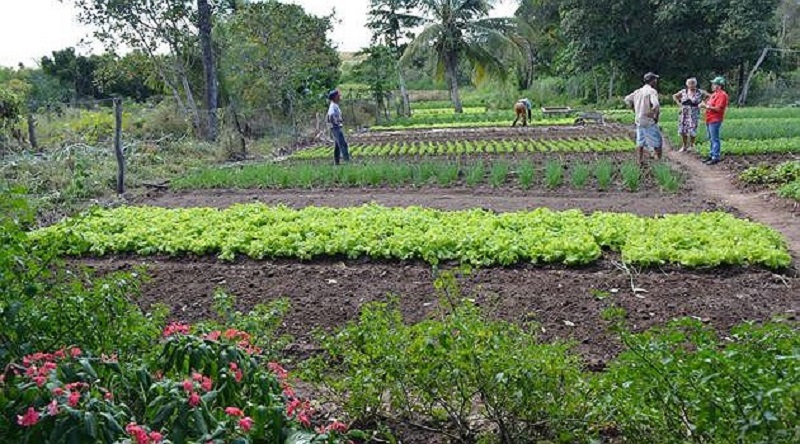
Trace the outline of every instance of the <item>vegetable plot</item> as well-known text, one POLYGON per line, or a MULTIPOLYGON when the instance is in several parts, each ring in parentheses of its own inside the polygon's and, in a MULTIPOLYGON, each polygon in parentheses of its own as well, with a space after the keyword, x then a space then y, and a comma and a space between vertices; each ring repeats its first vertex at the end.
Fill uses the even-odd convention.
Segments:
MULTIPOLYGON (((439 142, 398 142, 368 145, 355 145, 350 148, 351 155, 355 157, 378 157, 420 155, 433 156, 483 154, 498 154, 552 152, 556 153, 579 152, 618 152, 631 151, 635 148, 635 144, 627 138, 599 139, 579 138, 577 139, 542 139, 520 140, 471 140, 439 142)), ((298 159, 326 159, 332 157, 332 149, 329 145, 298 151, 292 157, 298 159)))
POLYGON ((588 217, 578 210, 556 212, 542 208, 533 211, 497 214, 480 209, 451 212, 416 207, 392 208, 370 205, 354 208, 309 207, 299 210, 255 204, 233 206, 224 210, 206 208, 172 209, 149 207, 124 207, 112 209, 94 209, 84 215, 32 233, 33 242, 53 245, 66 255, 102 255, 115 253, 219 255, 222 259, 231 260, 240 255, 258 259, 278 257, 304 259, 338 256, 402 260, 421 260, 433 264, 451 261, 483 266, 508 265, 524 262, 576 265, 588 264, 601 257, 603 248, 619 251, 626 262, 647 266, 671 263, 692 267, 731 264, 756 264, 774 268, 786 267, 792 262, 783 238, 771 228, 718 212, 645 218, 629 214, 598 212, 588 217))

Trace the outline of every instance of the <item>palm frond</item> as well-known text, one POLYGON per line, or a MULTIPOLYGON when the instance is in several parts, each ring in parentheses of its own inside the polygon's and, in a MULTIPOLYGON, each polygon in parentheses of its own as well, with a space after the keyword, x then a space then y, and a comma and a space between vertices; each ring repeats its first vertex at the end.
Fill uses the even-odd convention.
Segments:
POLYGON ((443 36, 445 29, 441 24, 436 23, 430 25, 423 30, 408 46, 401 57, 400 62, 406 64, 414 57, 421 53, 431 50, 437 42, 443 36))

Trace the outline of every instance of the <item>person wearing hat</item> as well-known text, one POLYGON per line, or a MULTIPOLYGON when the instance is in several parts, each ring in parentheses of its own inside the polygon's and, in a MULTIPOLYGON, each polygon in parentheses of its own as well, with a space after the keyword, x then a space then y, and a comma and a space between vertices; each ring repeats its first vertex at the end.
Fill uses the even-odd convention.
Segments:
POLYGON ((726 81, 724 77, 718 76, 712 80, 712 93, 710 98, 706 102, 701 103, 700 107, 705 109, 706 113, 706 123, 711 147, 710 156, 703 162, 708 165, 714 165, 720 162, 721 152, 721 145, 720 132, 726 109, 729 103, 729 98, 725 90, 726 81))
POLYGON ((635 113, 636 135, 636 143, 639 154, 639 162, 644 163, 644 150, 646 149, 654 151, 657 159, 661 159, 662 153, 662 138, 658 124, 660 113, 660 105, 657 91, 655 88, 658 82, 659 76, 651 72, 647 72, 643 77, 644 85, 624 98, 624 102, 630 107, 633 107, 635 113))
POLYGON ((334 140, 334 160, 336 165, 340 165, 340 158, 346 162, 350 162, 349 148, 344 135, 342 113, 339 104, 341 97, 341 93, 337 90, 331 90, 328 96, 330 103, 327 115, 327 120, 331 129, 331 133, 334 140))

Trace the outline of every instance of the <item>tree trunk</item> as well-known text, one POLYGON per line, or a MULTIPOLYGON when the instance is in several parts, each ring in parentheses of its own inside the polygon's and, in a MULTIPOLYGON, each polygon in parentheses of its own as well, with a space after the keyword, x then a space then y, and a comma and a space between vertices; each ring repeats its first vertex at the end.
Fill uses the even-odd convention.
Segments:
POLYGON ((745 105, 747 98, 751 81, 760 66, 763 62, 767 55, 770 49, 769 47, 763 49, 761 54, 757 61, 749 73, 746 80, 745 79, 744 84, 741 88, 737 103, 739 107, 745 105))
POLYGON ((122 100, 116 97, 113 102, 114 103, 115 117, 114 148, 118 166, 116 186, 118 195, 124 194, 125 190, 124 182, 125 172, 125 166, 124 155, 122 145, 122 100))
POLYGON ((198 131, 202 130, 202 126, 197 105, 190 86, 185 68, 181 60, 179 54, 175 53, 174 55, 176 64, 176 69, 181 83, 183 87, 186 99, 186 103, 188 107, 195 131, 198 131))
POLYGON ((457 54, 453 52, 446 53, 444 58, 445 72, 449 86, 451 100, 454 106, 455 113, 463 113, 463 108, 460 97, 458 85, 457 64, 457 54))
POLYGON ((401 96, 402 104, 402 109, 401 116, 406 117, 410 117, 411 113, 410 101, 409 94, 407 89, 405 80, 400 63, 398 61, 397 68, 398 78, 401 96))
POLYGON ((27 115, 27 123, 28 129, 29 141, 31 148, 35 150, 38 149, 38 143, 36 137, 35 127, 36 121, 32 112, 27 115))
POLYGON ((205 105, 208 120, 206 131, 206 139, 210 141, 215 141, 218 134, 217 109, 218 107, 217 102, 218 90, 213 48, 211 32, 212 34, 211 16, 212 12, 208 0, 197 0, 197 4, 199 15, 199 33, 202 50, 202 55, 205 78, 205 105))
POLYGON ((610 103, 613 99, 613 95, 615 87, 616 73, 616 68, 612 62, 610 65, 610 76, 608 94, 608 100, 610 103))

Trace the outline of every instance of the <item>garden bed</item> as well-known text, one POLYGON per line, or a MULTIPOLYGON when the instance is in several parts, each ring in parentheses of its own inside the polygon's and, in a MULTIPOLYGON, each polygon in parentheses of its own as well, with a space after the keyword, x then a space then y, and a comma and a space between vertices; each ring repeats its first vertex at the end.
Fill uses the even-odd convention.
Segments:
MULTIPOLYGON (((601 318, 601 311, 613 304, 628 310, 628 326, 637 331, 663 324, 674 318, 692 316, 725 331, 742 321, 765 321, 777 316, 796 321, 800 307, 800 279, 751 268, 733 267, 690 271, 672 267, 627 274, 608 260, 580 269, 523 266, 510 268, 477 269, 460 281, 462 294, 473 299, 492 316, 524 324, 534 322, 542 340, 571 339, 589 366, 599 368, 621 350, 620 345, 601 318), (647 292, 634 293, 631 288, 631 278, 637 287, 647 292)), ((407 263, 403 264, 364 260, 354 261, 320 260, 302 264, 292 261, 259 261, 243 260, 227 263, 208 258, 114 258, 77 260, 71 263, 107 272, 132 269, 145 264, 152 279, 144 285, 140 305, 147 308, 156 303, 165 303, 170 309, 174 320, 195 321, 213 317, 212 296, 217 288, 236 296, 240 309, 247 310, 256 304, 286 297, 292 304, 281 330, 296 337, 291 351, 302 356, 315 349, 312 332, 318 327, 330 331, 357 317, 361 306, 372 301, 385 301, 396 294, 407 323, 422 320, 435 310, 437 300, 431 268, 423 264, 407 263)))

